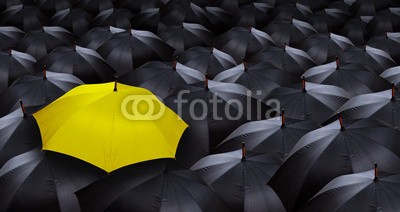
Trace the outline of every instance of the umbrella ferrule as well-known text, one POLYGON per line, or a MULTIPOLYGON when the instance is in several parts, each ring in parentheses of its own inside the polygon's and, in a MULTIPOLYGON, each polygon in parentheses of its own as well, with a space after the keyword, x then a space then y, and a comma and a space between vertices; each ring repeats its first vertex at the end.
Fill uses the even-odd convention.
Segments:
POLYGON ((20 102, 20 106, 23 113, 23 116, 26 117, 26 109, 25 108, 22 100, 18 101, 20 102))
POLYGON ((345 130, 344 124, 343 123, 343 119, 341 114, 339 114, 339 122, 341 131, 345 130))
POLYGON ((246 159, 246 149, 245 144, 246 143, 242 142, 242 159, 240 160, 245 161, 246 159))
POLYGON ((115 80, 114 83, 114 87, 113 91, 116 92, 117 90, 117 83, 118 85, 117 80, 115 80))
POLYGON ((302 88, 303 92, 306 92, 306 81, 304 75, 302 78, 302 88))
POLYGON ((285 120, 286 122, 285 117, 285 111, 286 110, 282 109, 281 114, 281 126, 282 128, 286 126, 285 120))
POLYGON ((378 165, 376 161, 374 164, 374 181, 378 181, 378 165))
POLYGON ((43 79, 47 79, 47 72, 46 65, 44 65, 43 68, 43 79))
POLYGON ((395 85, 396 84, 392 83, 391 92, 391 100, 394 101, 396 99, 395 94, 395 85))

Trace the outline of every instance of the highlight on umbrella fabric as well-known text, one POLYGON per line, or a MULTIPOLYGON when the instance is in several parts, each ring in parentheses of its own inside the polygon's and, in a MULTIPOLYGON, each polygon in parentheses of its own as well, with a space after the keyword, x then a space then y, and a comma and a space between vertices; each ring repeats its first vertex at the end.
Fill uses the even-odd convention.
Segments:
POLYGON ((111 82, 111 83, 85 85, 79 86, 64 95, 51 104, 34 114, 41 132, 44 150, 50 150, 73 156, 93 164, 108 172, 138 162, 165 157, 174 159, 176 149, 181 135, 188 125, 161 102, 149 91, 145 89, 111 82), (137 105, 136 111, 128 107, 129 103, 137 105), (146 102, 149 102, 149 110, 146 112, 146 102))

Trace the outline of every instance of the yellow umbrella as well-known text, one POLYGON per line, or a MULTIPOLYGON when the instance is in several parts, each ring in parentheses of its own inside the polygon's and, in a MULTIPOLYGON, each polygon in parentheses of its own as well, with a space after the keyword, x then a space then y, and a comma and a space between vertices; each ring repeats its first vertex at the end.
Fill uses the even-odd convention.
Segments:
POLYGON ((178 115, 168 108, 149 91, 141 88, 119 84, 111 83, 84 85, 76 87, 43 109, 33 114, 37 121, 40 129, 43 143, 43 149, 63 153, 84 160, 109 172, 124 166, 148 160, 163 158, 174 158, 179 140, 187 125, 178 115))

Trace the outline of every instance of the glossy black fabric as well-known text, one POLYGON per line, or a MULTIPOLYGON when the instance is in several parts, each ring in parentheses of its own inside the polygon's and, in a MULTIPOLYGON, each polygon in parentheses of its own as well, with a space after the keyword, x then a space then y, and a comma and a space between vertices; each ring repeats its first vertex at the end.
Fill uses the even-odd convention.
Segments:
POLYGON ((13 157, 26 152, 33 149, 41 146, 41 140, 40 131, 36 121, 33 117, 28 115, 24 115, 21 109, 18 109, 4 117, 0 118, 0 168, 10 159, 13 157))
POLYGON ((150 31, 156 34, 159 30, 160 18, 159 8, 147 8, 149 9, 145 9, 136 15, 131 19, 131 22, 132 28, 140 30, 145 30, 150 31))
POLYGON ((74 193, 105 175, 104 171, 80 160, 61 154, 35 149, 15 157, 7 162, 0 170, 0 197, 2 204, 0 204, 0 211, 79 211, 79 203, 74 193))
POLYGON ((113 1, 111 0, 78 0, 75 7, 80 8, 82 8, 90 13, 94 15, 96 15, 101 11, 109 9, 113 7, 113 1))
POLYGON ((34 0, 34 5, 40 9, 43 13, 50 17, 56 13, 62 10, 72 8, 76 1, 77 0, 66 0, 62 1, 56 0, 34 0))
POLYGON ((222 143, 217 146, 213 152, 219 152, 219 153, 236 150, 241 148, 243 142, 245 143, 246 149, 256 153, 273 154, 275 155, 283 161, 288 157, 292 149, 302 136, 309 132, 318 128, 318 125, 308 120, 302 120, 289 118, 285 117, 285 123, 282 125, 282 117, 277 118, 246 123, 242 125, 230 134, 222 143))
POLYGON ((178 87, 203 81, 206 77, 202 73, 179 63, 174 64, 174 62, 172 63, 156 61, 151 61, 132 71, 126 74, 119 77, 118 81, 128 85, 137 86, 143 87, 153 92, 157 96, 161 98, 166 98, 170 93, 178 87))
POLYGON ((200 24, 204 26, 209 26, 210 24, 206 16, 204 9, 188 0, 169 0, 166 5, 160 8, 160 14, 161 16, 160 21, 167 25, 179 25, 183 22, 192 23, 196 23, 200 24))
MULTIPOLYGON (((168 2, 167 1, 161 0, 115 0, 113 3, 115 7, 124 8, 126 8, 132 11, 133 13, 137 14, 143 11, 144 10, 151 8, 155 8, 162 7, 164 2, 168 2)), ((97 1, 101 1, 103 0, 99 0, 97 1)))
POLYGON ((28 32, 32 30, 40 30, 40 29, 47 19, 47 17, 36 7, 28 5, 18 4, 19 5, 14 5, 7 8, 7 10, 3 12, 0 16, 0 24, 3 26, 14 26, 26 32, 28 32))
POLYGON ((48 25, 51 26, 60 26, 66 29, 71 32, 74 36, 79 37, 83 35, 89 31, 88 27, 94 17, 83 9, 81 8, 76 8, 72 9, 68 8, 69 9, 65 9, 58 12, 49 20, 48 25))
POLYGON ((184 133, 179 144, 176 156, 177 160, 186 166, 190 166, 199 159, 207 154, 212 149, 222 141, 234 130, 242 124, 254 120, 258 120, 268 118, 265 116, 276 116, 276 111, 271 107, 264 104, 259 100, 246 95, 248 90, 244 86, 213 81, 209 81, 209 86, 205 89, 204 82, 180 87, 171 93, 169 97, 165 98, 165 104, 173 110, 190 126, 184 133), (190 92, 182 95, 179 94, 182 90, 190 92))
POLYGON ((82 211, 179 211, 227 211, 226 205, 203 181, 194 171, 183 169, 177 166, 174 161, 166 159, 161 159, 141 163, 125 167, 115 171, 106 177, 88 186, 77 192, 82 211))
POLYGON ((17 50, 28 53, 34 57, 38 60, 45 56, 51 51, 58 47, 71 45, 76 38, 68 31, 61 27, 55 26, 50 26, 48 27, 42 27, 42 29, 37 30, 33 30, 26 34, 20 43, 16 48, 17 50))
POLYGON ((268 10, 269 15, 269 19, 268 22, 270 23, 278 19, 289 20, 292 18, 294 18, 301 21, 307 21, 309 17, 312 13, 311 9, 309 7, 298 2, 290 3, 292 2, 284 2, 279 4, 273 8, 269 11, 268 10))
POLYGON ((390 56, 398 63, 396 64, 400 64, 400 32, 396 32, 398 33, 386 33, 386 35, 382 36, 377 36, 373 37, 368 41, 368 45, 375 48, 380 49, 390 54, 390 56))
POLYGON ((335 211, 375 211, 378 209, 382 211, 396 211, 400 210, 400 202, 398 201, 400 198, 400 173, 391 174, 382 172, 378 172, 378 180, 374 180, 374 170, 366 172, 341 176, 333 180, 299 211, 328 211, 326 212, 335 211))
POLYGON ((54 50, 35 64, 36 70, 40 70, 45 65, 50 70, 60 73, 64 73, 73 75, 77 77, 81 80, 86 83, 96 83, 109 82, 114 80, 115 71, 110 67, 107 63, 98 53, 91 49, 85 48, 78 46, 71 47, 59 47, 54 50))
POLYGON ((191 169, 196 171, 215 191, 230 207, 230 211, 284 211, 284 208, 279 198, 271 188, 265 184, 271 177, 279 167, 281 160, 272 155, 262 154, 255 154, 251 152, 246 153, 245 159, 242 159, 242 150, 230 152, 206 156, 193 165, 191 169))
POLYGON ((29 115, 35 112, 58 98, 65 93, 71 89, 84 83, 76 77, 72 75, 59 73, 54 73, 47 71, 45 80, 42 73, 35 75, 26 75, 20 78, 11 85, 4 93, 0 95, 0 117, 6 115, 12 111, 20 107, 19 101, 22 100, 29 115))
POLYGON ((81 36, 77 42, 78 45, 86 47, 91 49, 96 50, 105 43, 112 38, 114 34, 119 33, 124 31, 126 30, 110 26, 106 26, 108 27, 96 27, 92 29, 87 33, 85 35, 81 36))
POLYGON ((326 126, 311 132, 302 137, 293 149, 289 157, 278 170, 268 184, 274 189, 282 201, 288 211, 292 211, 304 204, 320 190, 327 183, 336 177, 342 175, 360 172, 368 170, 374 166, 374 162, 379 162, 381 171, 394 172, 400 168, 400 146, 397 144, 400 137, 400 132, 382 123, 367 119, 348 124, 344 123, 344 130, 342 130, 338 120, 326 126))
POLYGON ((3 26, 5 27, 0 27, 0 49, 7 49, 15 47, 25 35, 25 33, 21 30, 15 27, 11 26, 3 26))
POLYGON ((310 16, 309 22, 319 33, 323 33, 336 32, 341 29, 350 18, 351 18, 348 12, 344 10, 337 8, 327 8, 317 12, 310 16))
POLYGON ((130 19, 133 18, 134 14, 130 11, 128 9, 122 8, 111 8, 102 11, 98 14, 88 27, 90 28, 99 27, 114 26, 120 28, 122 28, 127 30, 132 27, 131 26, 130 19))
POLYGON ((267 25, 268 17, 267 11, 272 8, 272 5, 266 3, 258 2, 256 3, 252 3, 244 5, 243 5, 239 8, 238 19, 236 26, 246 27, 251 26, 253 26, 259 29, 264 27, 267 25))
POLYGON ((366 28, 367 24, 372 18, 371 16, 367 17, 363 17, 349 20, 339 32, 339 34, 346 37, 352 41, 356 46, 363 46, 368 40, 370 36, 366 28))
POLYGON ((114 34, 113 37, 96 50, 111 66, 116 71, 118 76, 122 75, 152 60, 171 61, 174 49, 167 44, 154 34, 148 31, 134 30, 130 30, 128 31, 114 34))
POLYGON ((368 30, 371 35, 385 35, 385 33, 390 32, 399 32, 400 30, 400 7, 392 7, 394 8, 389 8, 376 14, 368 24, 367 27, 368 30))
POLYGON ((391 2, 395 2, 396 1, 386 0, 357 0, 350 6, 349 11, 354 17, 367 16, 374 16, 378 12, 381 10, 385 9, 391 5, 391 2))

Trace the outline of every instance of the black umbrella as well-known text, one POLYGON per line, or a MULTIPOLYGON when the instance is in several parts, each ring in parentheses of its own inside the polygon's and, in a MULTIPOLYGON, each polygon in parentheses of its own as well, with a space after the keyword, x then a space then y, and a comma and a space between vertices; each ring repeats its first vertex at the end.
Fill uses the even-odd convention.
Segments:
POLYGON ((363 16, 365 17, 361 17, 358 19, 353 19, 349 20, 339 32, 339 34, 346 37, 352 41, 356 46, 360 46, 365 45, 369 38, 369 34, 366 28, 367 24, 372 18, 372 16, 363 16))
POLYGON ((327 183, 336 177, 342 175, 365 171, 370 169, 373 165, 375 161, 379 161, 382 166, 382 170, 389 171, 393 171, 400 170, 400 146, 397 145, 400 138, 400 131, 394 129, 381 123, 366 119, 352 123, 343 123, 342 118, 326 126, 308 133, 301 138, 295 146, 287 159, 268 183, 276 192, 282 201, 288 211, 292 211, 304 204, 318 192, 327 183))
POLYGON ((350 18, 350 16, 347 12, 337 8, 328 8, 317 12, 310 16, 309 22, 315 29, 317 31, 320 33, 324 33, 335 32, 341 29, 350 18))
POLYGON ((69 7, 68 9, 62 10, 58 12, 49 20, 48 25, 53 26, 60 26, 66 29, 71 32, 77 37, 79 37, 88 32, 88 27, 92 20, 93 20, 93 16, 84 10, 80 8, 70 9, 69 7))
POLYGON ((396 211, 400 209, 400 202, 398 201, 400 198, 400 174, 391 174, 378 171, 377 164, 374 170, 353 174, 341 176, 336 178, 330 182, 315 196, 308 202, 305 205, 300 211, 326 211, 326 212, 342 210, 343 211, 371 211, 375 210, 390 211, 396 211))
POLYGON ((368 23, 367 28, 372 35, 383 35, 388 32, 399 32, 400 30, 400 7, 395 7, 397 8, 390 8, 386 10, 380 12, 368 23))
POLYGON ((400 92, 396 90, 393 83, 393 87, 391 89, 375 93, 366 94, 357 96, 352 98, 337 110, 337 113, 341 114, 344 118, 349 119, 354 119, 371 118, 379 120, 384 122, 393 127, 397 129, 400 128, 400 118, 398 114, 398 109, 400 105, 400 92))
POLYGON ((39 149, 35 149, 15 157, 8 161, 0 170, 0 198, 2 203, 0 206, 0 211, 80 211, 78 199, 74 193, 105 175, 104 171, 80 160, 64 155, 52 152, 45 151, 41 152, 39 149))
POLYGON ((350 9, 349 7, 349 11, 354 17, 365 16, 375 16, 378 11, 388 8, 390 5, 391 0, 357 0, 352 3, 350 9))
POLYGON ((307 82, 303 79, 303 83, 287 87, 283 87, 275 89, 270 94, 264 101, 273 100, 278 100, 281 108, 286 108, 286 114, 290 117, 300 119, 309 119, 319 124, 325 121, 341 106, 349 99, 351 98, 351 95, 343 89, 335 86, 327 85, 323 85, 307 82))
POLYGON ((4 92, 15 80, 24 75, 29 74, 34 74, 34 68, 33 66, 36 61, 33 57, 27 54, 10 49, 6 52, 0 52, 0 93, 4 92))
POLYGON ((204 47, 192 47, 192 48, 184 52, 178 56, 178 61, 183 64, 196 70, 198 70, 209 77, 212 78, 219 73, 225 70, 233 67, 237 65, 234 59, 229 55, 213 47, 208 48, 204 47))
POLYGON ((93 15, 96 15, 102 11, 113 8, 113 0, 79 0, 76 4, 75 8, 81 8, 85 10, 93 15))
POLYGON ((10 159, 13 157, 31 150, 41 146, 41 140, 40 131, 36 121, 32 116, 28 115, 24 112, 24 107, 21 101, 21 109, 18 109, 5 116, 0 119, 0 168, 10 159))
POLYGON ((96 50, 112 38, 114 34, 126 31, 123 29, 118 28, 110 26, 109 26, 107 27, 96 27, 92 29, 87 33, 81 37, 80 38, 77 43, 78 45, 86 47, 91 49, 96 50))
POLYGON ((272 90, 281 86, 287 86, 298 82, 298 76, 291 73, 284 69, 278 67, 267 62, 263 62, 254 64, 248 64, 247 62, 243 61, 244 62, 234 67, 220 73, 214 77, 215 81, 235 83, 242 85, 246 87, 254 93, 256 98, 264 99, 272 90))
POLYGON ((225 153, 206 156, 193 165, 191 169, 196 171, 230 207, 230 211, 286 211, 279 198, 271 188, 265 184, 271 177, 279 167, 281 160, 272 155, 260 154, 249 152, 243 147, 243 149, 225 153))
MULTIPOLYGON (((298 0, 301 3, 307 6, 313 10, 311 11, 318 11, 328 7, 329 3, 333 2, 330 0, 298 0)), ((285 0, 294 3, 292 2, 297 2, 297 0, 285 0)))
POLYGON ((206 28, 201 25, 192 23, 182 23, 182 26, 169 26, 163 31, 159 33, 159 37, 165 41, 168 44, 175 49, 174 54, 179 54, 192 47, 197 46, 210 46, 212 43, 212 39, 214 38, 214 34, 206 28))
POLYGON ((220 35, 215 38, 215 44, 218 49, 229 54, 234 58, 237 63, 239 63, 244 59, 246 59, 254 55, 259 52, 266 47, 275 45, 273 39, 266 33, 256 29, 252 27, 248 28, 239 27, 235 27, 220 35))
POLYGON ((315 34, 310 36, 298 45, 299 48, 307 52, 310 57, 314 60, 316 64, 320 65, 324 63, 334 61, 336 56, 342 51, 354 45, 348 38, 338 35, 331 33, 327 35, 323 34, 315 34))
POLYGON ((7 26, 3 27, 0 27, 0 49, 7 49, 15 47, 25 35, 25 33, 19 29, 15 27, 11 26, 7 26))
POLYGON ((22 51, 28 53, 34 57, 38 60, 47 55, 51 51, 56 48, 60 46, 67 46, 72 44, 75 39, 73 35, 68 31, 61 27, 57 26, 46 26, 39 30, 33 30, 26 34, 26 36, 22 39, 20 43, 16 48, 17 50, 22 51))
POLYGON ((261 28, 265 26, 266 26, 268 19, 267 11, 272 8, 272 6, 268 4, 264 3, 255 2, 253 3, 247 4, 240 7, 239 9, 238 18, 239 16, 237 23, 236 21, 236 26, 246 27, 251 26, 253 26, 257 28, 261 28))
POLYGON ((280 117, 264 120, 245 123, 234 131, 220 144, 216 148, 213 152, 223 152, 232 151, 240 148, 241 144, 245 142, 247 149, 253 152, 268 154, 273 154, 282 160, 288 159, 287 158, 292 149, 302 136, 309 132, 318 128, 318 125, 308 120, 293 119, 285 116, 283 108, 280 117))
POLYGON ((382 73, 381 74, 380 76, 385 79, 389 82, 391 82, 395 84, 399 89, 400 87, 400 66, 395 66, 397 67, 393 67, 386 70, 382 73))
POLYGON ((382 73, 385 70, 391 67, 396 66, 396 62, 392 59, 388 53, 379 49, 375 48, 366 45, 362 48, 355 47, 351 47, 341 52, 338 56, 341 63, 357 63, 362 64, 369 68, 373 71, 378 74, 382 73))
POLYGON ((303 76, 309 81, 315 83, 333 85, 340 87, 347 91, 353 96, 374 92, 381 91, 385 90, 390 88, 391 84, 379 76, 374 72, 365 66, 360 64, 346 64, 342 65, 339 63, 339 59, 337 59, 336 62, 333 62, 319 66, 314 67, 305 72, 303 76))
POLYGON ((139 30, 143 30, 150 31, 154 33, 158 33, 160 17, 159 8, 149 8, 142 11, 131 19, 131 22, 132 28, 139 30))
POLYGON ((287 44, 291 46, 298 44, 306 38, 317 32, 309 23, 298 20, 293 18, 289 20, 284 20, 278 19, 274 21, 262 30, 269 34, 273 39, 278 46, 284 46, 287 44))
POLYGON ((97 50, 115 70, 119 76, 124 74, 152 60, 156 60, 171 61, 173 52, 173 48, 168 45, 157 36, 151 32, 132 29, 128 31, 116 34, 108 41, 100 47, 97 50))
POLYGON ((252 97, 251 92, 243 86, 236 84, 211 81, 206 80, 205 82, 182 86, 171 92, 170 96, 164 99, 166 105, 176 112, 190 126, 184 133, 179 144, 176 157, 179 162, 186 166, 190 166, 199 159, 206 155, 240 125, 249 121, 259 120, 275 116, 277 112, 273 108, 252 97))
POLYGON ((315 63, 309 55, 305 52, 299 49, 294 48, 287 46, 283 47, 285 48, 271 47, 265 48, 264 50, 249 59, 249 63, 254 63, 267 62, 287 72, 291 73, 296 76, 300 76, 307 70, 315 65, 315 63))
POLYGON ((399 65, 400 61, 400 33, 386 33, 386 35, 382 36, 377 36, 373 37, 368 41, 368 45, 375 48, 380 49, 384 51, 390 55, 399 65))
POLYGON ((219 7, 206 7, 204 8, 207 19, 210 23, 209 29, 215 33, 216 34, 220 34, 230 29, 233 23, 232 22, 233 17, 227 12, 221 8, 219 7))
POLYGON ((44 76, 43 74, 37 75, 26 75, 19 78, 3 93, 0 96, 0 102, 3 102, 0 106, 0 117, 4 116, 18 108, 20 106, 19 101, 23 99, 27 113, 31 114, 35 112, 58 98, 71 89, 79 85, 84 83, 72 75, 67 74, 44 71, 44 76))
POLYGON ((212 191, 196 173, 190 170, 183 169, 178 166, 171 160, 162 159, 158 160, 149 161, 129 166, 113 172, 106 177, 82 189, 76 193, 80 203, 82 211, 227 211, 227 207, 223 201, 212 191))
MULTIPOLYGON (((152 8, 158 8, 163 6, 165 4, 162 2, 167 2, 169 1, 161 0, 115 0, 113 3, 115 7, 120 8, 126 8, 130 10, 134 13, 136 14, 142 12, 147 9, 152 8)), ((100 1, 102 0, 98 0, 100 1)))
POLYGON ((49 16, 51 16, 57 12, 62 10, 72 8, 76 0, 66 0, 62 1, 56 0, 34 0, 34 5, 40 9, 43 13, 49 16))
POLYGON ((61 73, 65 73, 74 75, 84 82, 87 83, 94 83, 109 82, 114 80, 115 71, 111 68, 103 58, 94 50, 73 45, 73 47, 59 47, 52 51, 48 55, 37 62, 35 66, 38 71, 45 66, 50 70, 61 73))
POLYGON ((37 7, 19 4, 17 5, 11 6, 9 7, 1 14, 0 19, 0 24, 4 26, 14 26, 26 32, 30 31, 31 30, 39 30, 42 26, 42 24, 46 21, 46 17, 37 7))
POLYGON ((28 5, 32 5, 33 1, 31 0, 1 0, 0 3, 0 7, 1 11, 3 11, 7 8, 13 6, 21 4, 28 5))
POLYGON ((309 17, 312 13, 311 9, 309 7, 298 2, 284 2, 279 4, 268 12, 269 14, 269 22, 274 22, 272 21, 280 19, 283 20, 290 20, 293 18, 297 20, 303 21, 307 21, 309 17))
POLYGON ((109 8, 111 9, 104 10, 99 13, 91 23, 89 26, 89 28, 99 27, 104 26, 112 26, 125 29, 130 29, 131 27, 130 19, 132 19, 134 15, 132 12, 127 9, 123 8, 109 8))
POLYGON ((204 26, 209 26, 210 24, 206 16, 204 9, 188 0, 169 0, 167 4, 160 8, 161 22, 167 25, 179 25, 183 22, 196 23, 200 24, 204 26))
POLYGON ((188 67, 175 61, 171 64, 166 62, 156 61, 151 61, 132 71, 131 71, 124 75, 118 77, 118 81, 128 85, 137 86, 143 87, 151 91, 156 95, 161 98, 166 98, 170 92, 178 87, 183 85, 197 83, 203 81, 205 77, 202 73, 194 69, 188 67))

